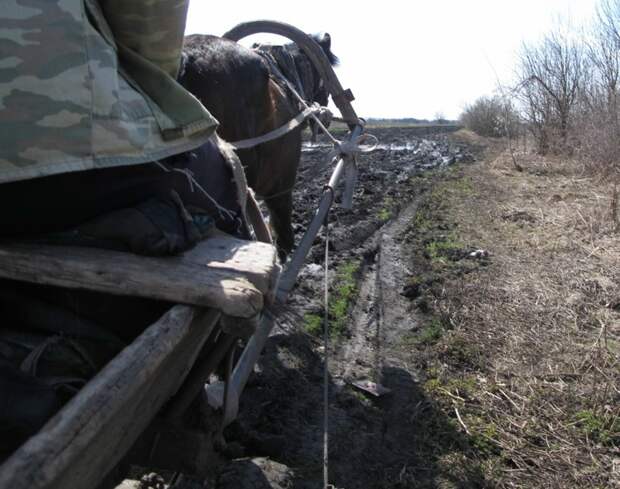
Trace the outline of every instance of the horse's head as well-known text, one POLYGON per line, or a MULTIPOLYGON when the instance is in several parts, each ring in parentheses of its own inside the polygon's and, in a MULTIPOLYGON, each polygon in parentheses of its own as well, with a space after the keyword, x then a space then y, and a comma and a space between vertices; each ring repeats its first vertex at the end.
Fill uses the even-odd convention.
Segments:
MULTIPOLYGON (((329 94, 325 84, 315 67, 312 64, 313 82, 312 94, 309 96, 311 102, 315 102, 319 104, 323 107, 327 106, 329 94)), ((331 50, 331 36, 327 33, 312 35, 313 38, 321 47, 327 58, 332 66, 336 66, 339 62, 338 58, 331 50)), ((311 134, 311 141, 316 143, 318 134, 318 128, 316 122, 310 118, 309 123, 311 134)), ((325 127, 329 127, 331 120, 331 113, 328 112, 324 115, 318 115, 321 121, 325 127)))
MULTIPOLYGON (((327 105, 329 96, 324 82, 321 78, 316 68, 300 47, 294 44, 287 45, 295 59, 295 63, 300 74, 308 102, 316 102, 323 106, 327 105)), ((332 66, 337 66, 339 62, 338 58, 331 50, 331 36, 327 33, 310 35, 322 49, 326 56, 332 66)))

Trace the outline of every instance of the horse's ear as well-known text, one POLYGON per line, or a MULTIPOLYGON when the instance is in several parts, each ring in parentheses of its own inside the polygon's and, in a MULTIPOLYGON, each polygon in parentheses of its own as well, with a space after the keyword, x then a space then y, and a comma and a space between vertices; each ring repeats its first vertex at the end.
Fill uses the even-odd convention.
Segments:
POLYGON ((331 49, 331 37, 329 33, 323 33, 322 36, 320 43, 322 45, 326 48, 329 49, 331 49))

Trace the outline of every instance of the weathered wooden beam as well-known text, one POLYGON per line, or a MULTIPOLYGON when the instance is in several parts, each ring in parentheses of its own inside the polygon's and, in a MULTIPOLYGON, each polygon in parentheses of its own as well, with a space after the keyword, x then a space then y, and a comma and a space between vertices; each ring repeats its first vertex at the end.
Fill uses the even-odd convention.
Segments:
POLYGON ((15 489, 92 489, 121 458, 167 400, 175 393, 186 377, 203 345, 219 318, 220 313, 214 310, 199 310, 192 307, 179 305, 174 307, 117 356, 44 426, 40 432, 25 443, 0 467, 0 487, 15 489))
POLYGON ((229 271, 232 275, 245 277, 269 300, 275 294, 281 269, 277 259, 277 252, 275 246, 263 242, 242 240, 230 237, 213 237, 201 243, 194 248, 184 253, 182 258, 185 263, 203 267, 209 267, 224 271, 229 271))
POLYGON ((182 255, 170 257, 146 257, 122 252, 92 248, 59 246, 19 243, 0 243, 0 277, 36 283, 72 288, 93 290, 112 294, 138 296, 219 309, 227 315, 247 318, 255 316, 263 308, 264 296, 270 301, 274 293, 279 273, 275 248, 269 244, 244 241, 229 237, 215 237, 201 242, 193 249, 182 255))

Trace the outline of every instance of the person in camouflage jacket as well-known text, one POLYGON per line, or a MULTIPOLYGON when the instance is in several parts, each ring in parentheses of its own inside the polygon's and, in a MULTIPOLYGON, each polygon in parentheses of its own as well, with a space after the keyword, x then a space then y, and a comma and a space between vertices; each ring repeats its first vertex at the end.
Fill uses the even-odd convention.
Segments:
POLYGON ((175 81, 179 64, 189 0, 3 0, 0 15, 0 183, 36 178, 63 173, 146 163, 198 147, 206 142, 217 126, 217 122, 199 102, 175 81))
POLYGON ((185 202, 212 215, 214 209, 208 198, 199 194, 186 176, 188 171, 200 179, 200 185, 243 212, 245 201, 231 202, 230 196, 238 190, 231 188, 231 167, 235 184, 244 189, 243 169, 229 157, 222 160, 221 141, 215 139, 216 121, 196 98, 177 83, 189 0, 4 0, 0 18, 0 236, 28 236, 61 232, 115 210, 137 205, 151 198, 169 199, 173 191, 185 202))

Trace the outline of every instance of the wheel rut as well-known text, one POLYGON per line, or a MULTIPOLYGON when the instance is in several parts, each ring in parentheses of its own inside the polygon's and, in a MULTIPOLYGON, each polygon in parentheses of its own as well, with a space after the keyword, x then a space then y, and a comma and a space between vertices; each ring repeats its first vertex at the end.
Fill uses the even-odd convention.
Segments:
MULTIPOLYGON (((407 340, 420 325, 419 312, 412 302, 400 293, 417 271, 409 269, 407 230, 414 220, 426 181, 414 182, 416 175, 434 153, 461 154, 465 152, 438 138, 439 143, 420 140, 414 145, 418 152, 396 149, 383 150, 360 160, 360 175, 354 208, 348 211, 337 206, 330 212, 330 281, 333 288, 340 279, 339 270, 352 263, 358 264, 356 294, 352 301, 345 330, 332 338, 329 355, 330 482, 337 488, 356 489, 409 487, 411 466, 432 468, 419 449, 419 442, 428 430, 421 428, 422 418, 434 409, 420 386, 420 364, 407 340), (381 384, 390 392, 376 397, 354 386, 356 382, 365 380, 381 384)), ((287 304, 288 313, 281 316, 241 400, 239 420, 226 432, 226 437, 244 447, 243 455, 266 457, 286 465, 295 473, 289 487, 297 489, 315 488, 322 479, 323 374, 324 354, 320 324, 323 313, 323 264, 325 236, 320 233, 287 304)), ((322 188, 314 183, 318 180, 311 170, 321 163, 322 155, 307 151, 300 169, 301 184, 295 192, 295 220, 299 239, 305 222, 309 220, 322 188)), ((395 142, 413 140, 407 131, 386 134, 395 142)), ((441 156, 439 165, 452 158, 441 156)))

